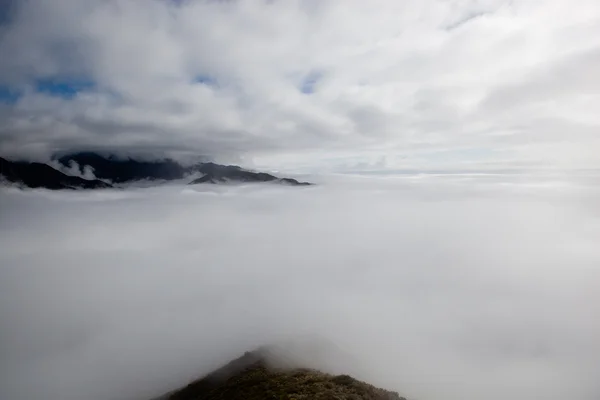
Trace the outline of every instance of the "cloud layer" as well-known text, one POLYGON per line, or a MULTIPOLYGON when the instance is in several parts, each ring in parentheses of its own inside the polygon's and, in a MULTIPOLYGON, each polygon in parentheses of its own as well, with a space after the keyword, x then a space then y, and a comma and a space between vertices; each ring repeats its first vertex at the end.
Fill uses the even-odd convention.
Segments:
POLYGON ((404 168, 598 168, 598 114, 595 109, 600 91, 600 3, 594 0, 565 1, 502 0, 340 1, 279 1, 63 0, 52 1, 31 0, 1 3, 16 5, 0 19, 0 132, 0 153, 41 159, 53 150, 78 147, 115 147, 161 154, 200 153, 221 160, 239 159, 257 166, 346 170, 359 166, 377 169, 404 168))
POLYGON ((145 399, 180 385, 263 343, 306 335, 320 335, 353 356, 357 363, 332 359, 335 372, 349 372, 414 399, 442 400, 560 399, 595 400, 599 397, 600 343, 598 276, 600 227, 598 177, 571 182, 551 177, 503 176, 478 176, 333 179, 317 187, 297 189, 266 186, 192 188, 175 185, 134 190, 63 193, 4 189, 0 193, 0 327, 0 398, 10 400, 145 399))

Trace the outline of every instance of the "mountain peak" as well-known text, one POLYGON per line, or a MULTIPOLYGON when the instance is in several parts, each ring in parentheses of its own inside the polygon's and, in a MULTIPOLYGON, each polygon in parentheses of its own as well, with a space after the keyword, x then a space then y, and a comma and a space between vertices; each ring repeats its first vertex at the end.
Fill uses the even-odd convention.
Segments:
POLYGON ((217 399, 230 400, 287 399, 329 399, 352 400, 407 400, 396 392, 385 390, 355 379, 348 375, 333 375, 309 368, 304 368, 296 366, 293 360, 288 358, 277 348, 264 347, 253 351, 249 352, 204 377, 193 382, 182 388, 166 394, 155 400, 200 400, 217 399))

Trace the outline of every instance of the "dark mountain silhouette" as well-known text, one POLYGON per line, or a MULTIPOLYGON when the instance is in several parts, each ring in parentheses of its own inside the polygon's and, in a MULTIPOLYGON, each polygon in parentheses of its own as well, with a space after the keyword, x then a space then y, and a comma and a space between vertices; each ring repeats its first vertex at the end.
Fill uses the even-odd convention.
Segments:
POLYGON ((306 182, 300 182, 294 179, 286 178, 278 178, 270 174, 245 170, 237 166, 226 166, 213 163, 203 163, 195 166, 194 168, 195 172, 200 172, 205 175, 189 183, 191 184, 232 182, 272 182, 283 183, 291 185, 300 185, 305 186, 311 184, 306 182))
POLYGON ((82 170, 86 165, 92 168, 95 176, 99 179, 108 180, 115 183, 123 183, 142 180, 165 180, 182 179, 191 174, 200 173, 204 175, 189 184, 236 182, 272 182, 293 185, 310 185, 306 182, 300 182, 294 179, 286 178, 279 178, 267 173, 249 171, 233 165, 222 165, 210 162, 204 162, 185 167, 174 160, 168 159, 153 161, 141 161, 130 158, 124 159, 111 156, 106 157, 92 152, 83 152, 61 156, 57 161, 66 166, 70 166, 72 161, 77 163, 82 170))
POLYGON ((7 181, 18 183, 31 188, 66 189, 80 188, 85 189, 108 188, 113 186, 103 181, 121 184, 144 180, 168 180, 183 179, 191 175, 203 174, 200 178, 193 180, 190 184, 234 182, 232 183, 265 182, 271 182, 296 186, 310 185, 310 183, 302 182, 289 178, 279 178, 268 173, 249 171, 238 166, 228 165, 222 165, 210 162, 203 162, 188 166, 184 166, 173 160, 167 159, 152 161, 146 161, 129 158, 118 158, 114 156, 105 156, 91 152, 82 152, 62 156, 54 159, 67 168, 72 168, 76 164, 82 174, 86 167, 90 167, 97 179, 89 180, 74 176, 67 175, 49 165, 38 163, 1 159, 0 173, 7 181))
POLYGON ((44 188, 57 190, 60 189, 87 189, 108 188, 112 186, 99 180, 88 180, 78 177, 66 175, 50 166, 42 163, 18 162, 10 161, 0 157, 0 175, 7 181, 20 184, 32 188, 44 188))
POLYGON ((57 161, 65 166, 70 166, 71 162, 77 163, 82 170, 87 165, 93 168, 94 175, 99 179, 108 180, 115 183, 123 183, 148 179, 155 180, 165 180, 182 179, 189 173, 188 169, 183 167, 175 161, 169 159, 157 161, 142 161, 130 159, 120 159, 113 156, 109 156, 105 157, 96 153, 88 152, 83 152, 61 156, 57 161))
POLYGON ((347 375, 330 375, 313 369, 299 368, 293 361, 279 358, 268 348, 262 348, 252 352, 247 352, 241 357, 208 375, 180 389, 161 396, 154 400, 252 400, 275 399, 372 400, 406 400, 397 393, 378 388, 364 382, 359 381, 347 375))

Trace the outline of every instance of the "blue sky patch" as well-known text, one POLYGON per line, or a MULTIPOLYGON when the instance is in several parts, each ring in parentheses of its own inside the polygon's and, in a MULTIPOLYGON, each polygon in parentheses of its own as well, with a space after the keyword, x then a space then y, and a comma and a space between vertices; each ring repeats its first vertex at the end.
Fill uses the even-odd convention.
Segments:
POLYGON ((310 94, 314 93, 316 84, 320 81, 323 76, 323 73, 318 71, 311 71, 303 78, 299 88, 302 93, 306 94, 310 94))
POLYGON ((35 82, 35 90, 38 92, 47 94, 53 96, 65 98, 69 99, 72 98, 82 91, 87 91, 92 89, 96 86, 93 82, 84 80, 69 80, 47 79, 40 79, 35 82))
POLYGON ((7 104, 15 104, 26 93, 31 93, 31 91, 65 99, 71 99, 81 92, 92 90, 96 87, 92 81, 82 80, 56 79, 35 79, 32 84, 19 86, 0 85, 0 103, 7 104))
POLYGON ((0 85, 0 104, 15 104, 18 100, 22 94, 19 90, 15 90, 14 88, 7 87, 9 86, 0 85))

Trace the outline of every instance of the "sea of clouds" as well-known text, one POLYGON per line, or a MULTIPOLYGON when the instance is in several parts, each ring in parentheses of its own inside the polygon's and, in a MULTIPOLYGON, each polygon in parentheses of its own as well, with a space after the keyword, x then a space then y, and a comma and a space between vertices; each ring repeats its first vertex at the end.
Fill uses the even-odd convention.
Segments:
POLYGON ((0 191, 0 399, 7 400, 146 400, 182 385, 257 346, 295 337, 318 336, 346 352, 355 362, 328 360, 331 372, 345 372, 418 400, 563 400, 597 400, 600 396, 600 182, 598 176, 468 175, 410 175, 398 177, 327 177, 314 187, 298 188, 264 185, 192 187, 177 185, 119 190, 56 192, 5 188, 0 191))

